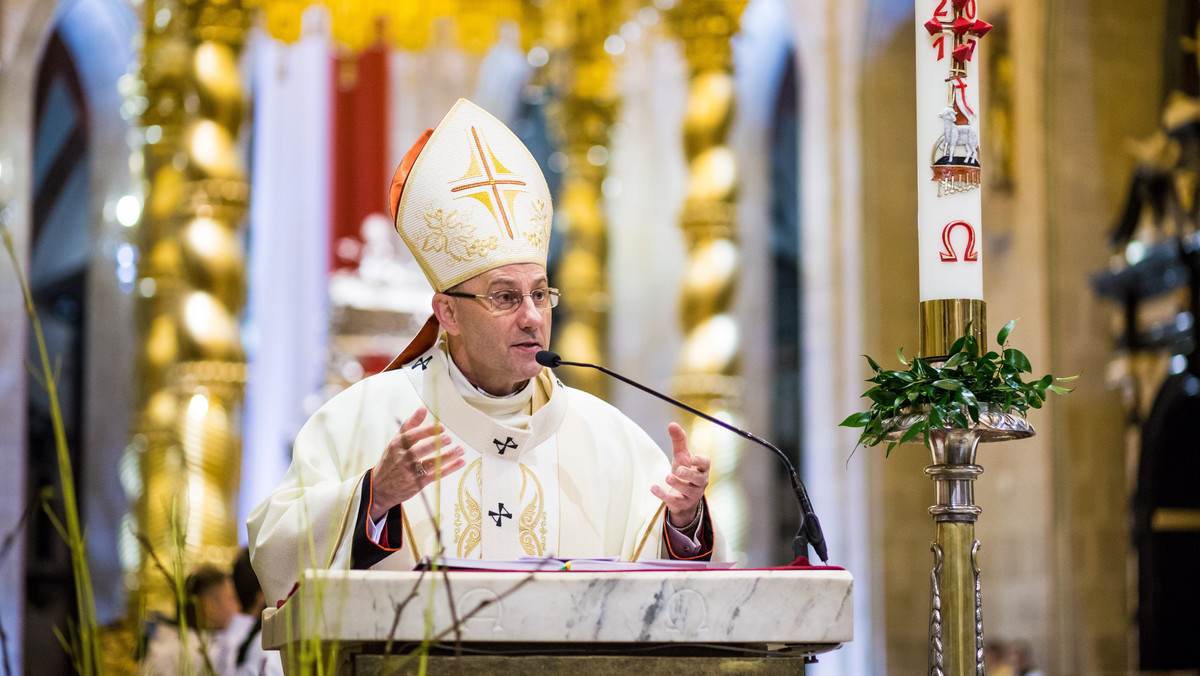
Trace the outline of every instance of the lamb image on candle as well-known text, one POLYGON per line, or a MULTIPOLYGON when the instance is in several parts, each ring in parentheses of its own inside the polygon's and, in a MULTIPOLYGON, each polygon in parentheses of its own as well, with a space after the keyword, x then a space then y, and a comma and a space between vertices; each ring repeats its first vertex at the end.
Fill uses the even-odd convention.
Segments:
POLYGON ((955 149, 959 146, 963 146, 967 152, 962 159, 962 163, 978 163, 979 141, 979 134, 968 124, 957 124, 958 114, 953 107, 946 107, 940 111, 939 116, 944 121, 944 132, 939 148, 951 164, 956 162, 955 149))
POLYGON ((979 133, 969 124, 959 123, 969 119, 955 107, 948 106, 941 109, 937 116, 943 123, 943 133, 933 145, 932 154, 933 180, 938 183, 938 197, 966 192, 979 188, 981 184, 981 169, 979 161, 979 150, 980 142, 979 133), (965 155, 959 156, 954 153, 960 147, 964 149, 965 155))

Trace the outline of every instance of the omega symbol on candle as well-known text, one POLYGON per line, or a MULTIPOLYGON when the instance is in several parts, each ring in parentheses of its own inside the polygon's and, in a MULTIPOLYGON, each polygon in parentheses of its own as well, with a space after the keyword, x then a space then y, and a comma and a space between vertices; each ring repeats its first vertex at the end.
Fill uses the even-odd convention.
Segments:
POLYGON ((942 236, 943 250, 940 254, 941 262, 955 262, 959 261, 951 240, 952 232, 960 226, 966 230, 967 235, 966 246, 963 253, 962 262, 974 262, 978 260, 978 253, 975 248, 976 236, 974 226, 964 221, 959 220, 948 223, 943 229, 942 236))

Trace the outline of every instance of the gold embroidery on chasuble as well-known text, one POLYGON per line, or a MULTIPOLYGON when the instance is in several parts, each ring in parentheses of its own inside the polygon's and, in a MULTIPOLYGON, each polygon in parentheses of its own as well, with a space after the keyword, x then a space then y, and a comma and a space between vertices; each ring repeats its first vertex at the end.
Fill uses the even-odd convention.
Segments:
POLYGON ((527 555, 542 556, 546 548, 546 518, 541 484, 534 473, 525 464, 520 464, 522 483, 519 495, 519 499, 522 509, 519 524, 520 544, 527 555), (538 538, 536 532, 540 524, 542 537, 538 538), (530 498, 526 500, 527 487, 531 493, 530 498))
POLYGON ((482 458, 477 458, 463 472, 458 485, 458 499, 455 505, 455 533, 454 537, 458 557, 467 557, 474 549, 480 545, 482 533, 482 511, 480 507, 480 497, 482 493, 482 458))

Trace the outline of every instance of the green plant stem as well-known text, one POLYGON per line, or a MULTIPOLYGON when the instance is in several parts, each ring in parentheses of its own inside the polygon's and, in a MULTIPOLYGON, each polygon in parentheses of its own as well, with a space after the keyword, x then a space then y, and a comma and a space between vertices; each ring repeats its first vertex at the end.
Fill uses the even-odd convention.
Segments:
POLYGON ((173 575, 169 578, 173 583, 176 605, 176 618, 180 644, 180 654, 178 660, 181 675, 191 676, 193 668, 189 647, 188 620, 186 609, 189 601, 187 590, 184 529, 181 525, 178 508, 178 494, 172 496, 170 508, 170 535, 172 544, 171 559, 173 575))
POLYGON ((10 231, 5 224, 0 224, 0 233, 13 265, 24 300, 25 310, 34 333, 50 405, 67 531, 75 583, 80 652, 78 664, 84 674, 103 674, 98 627, 85 543, 80 523, 72 469, 56 385, 41 326, 32 297, 18 259, 10 231))

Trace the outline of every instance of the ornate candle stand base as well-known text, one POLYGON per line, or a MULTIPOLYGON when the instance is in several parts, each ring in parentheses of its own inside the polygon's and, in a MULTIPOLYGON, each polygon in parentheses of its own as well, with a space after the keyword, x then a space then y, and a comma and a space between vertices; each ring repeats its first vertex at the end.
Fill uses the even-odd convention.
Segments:
MULTIPOLYGON (((1036 431, 1021 415, 1001 411, 986 404, 980 404, 980 423, 973 428, 937 428, 930 431, 930 448, 933 464, 925 468, 925 474, 935 482, 937 503, 929 508, 936 527, 935 541, 930 545, 934 555, 934 566, 930 576, 931 589, 929 674, 935 676, 984 675, 982 609, 978 557, 980 544, 975 538, 974 525, 982 510, 974 504, 973 484, 976 478, 984 469, 975 462, 979 442, 995 442, 1031 437, 1036 431)), ((905 430, 926 417, 923 412, 892 419, 886 441, 898 441, 905 430)))

